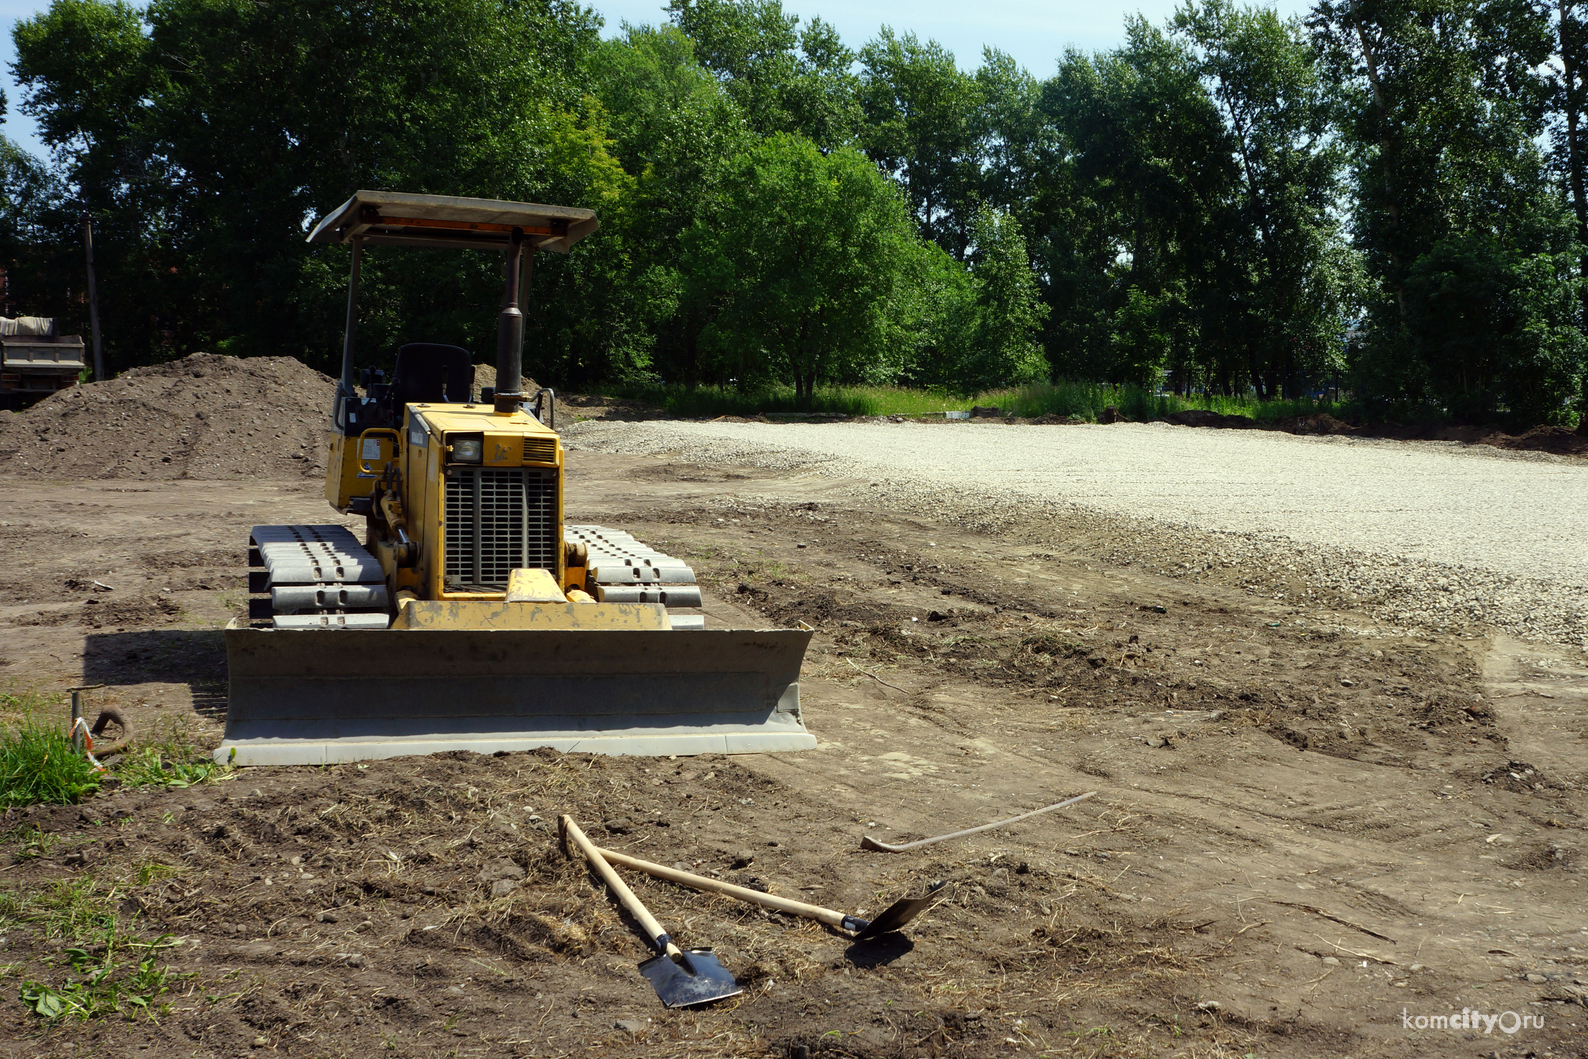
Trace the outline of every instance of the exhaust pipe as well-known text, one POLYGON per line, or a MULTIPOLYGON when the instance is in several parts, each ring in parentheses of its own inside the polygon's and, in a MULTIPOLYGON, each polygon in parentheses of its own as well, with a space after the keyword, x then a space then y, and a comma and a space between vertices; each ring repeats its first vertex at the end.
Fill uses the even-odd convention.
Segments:
POLYGON ((499 414, 508 414, 518 409, 523 400, 522 387, 522 351, 524 332, 524 318, 519 306, 521 264, 523 257, 524 232, 521 227, 513 227, 506 266, 504 306, 499 315, 497 366, 497 382, 494 399, 494 411, 499 414))

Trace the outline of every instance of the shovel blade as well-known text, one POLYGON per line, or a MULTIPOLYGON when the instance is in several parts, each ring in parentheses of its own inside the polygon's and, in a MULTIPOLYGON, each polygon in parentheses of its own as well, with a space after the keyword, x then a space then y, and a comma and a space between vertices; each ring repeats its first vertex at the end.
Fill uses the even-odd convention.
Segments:
POLYGON ((731 974, 709 950, 696 949, 684 951, 682 962, 676 962, 667 955, 659 955, 639 964, 639 970, 652 984, 658 996, 667 1008, 674 1008, 702 1004, 736 995, 743 991, 731 974))
POLYGON ((855 940, 868 940, 898 930, 918 915, 938 902, 947 892, 946 881, 933 884, 925 896, 918 898, 906 898, 898 900, 855 935, 855 940))

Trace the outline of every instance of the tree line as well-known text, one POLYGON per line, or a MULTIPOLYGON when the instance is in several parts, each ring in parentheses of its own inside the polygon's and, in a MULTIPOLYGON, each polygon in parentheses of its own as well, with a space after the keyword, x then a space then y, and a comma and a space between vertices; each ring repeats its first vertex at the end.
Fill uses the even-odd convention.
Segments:
MULTIPOLYGON (((1371 415, 1430 414, 1531 424, 1574 422, 1584 401, 1588 314, 1588 180, 1583 140, 1588 21, 1576 0, 1322 0, 1302 19, 1226 0, 1189 0, 1162 26, 1132 16, 1117 49, 1066 53, 1043 78, 991 48, 970 73, 939 43, 887 28, 855 51, 822 19, 800 20, 774 0, 671 0, 666 21, 601 40, 599 15, 564 0, 306 0, 286 5, 237 0, 58 0, 14 29, 21 110, 37 118, 53 158, 47 166, 0 140, 0 252, 10 310, 82 317, 81 213, 93 214, 106 359, 113 369, 190 353, 288 354, 325 368, 337 358, 347 250, 303 243, 308 224, 359 188, 483 196, 593 207, 603 230, 568 254, 537 259, 525 360, 538 378, 576 387, 626 379, 743 387, 868 382, 945 387, 963 393, 1059 377, 1294 398, 1328 384, 1347 387, 1371 415)), ((363 344, 375 362, 411 338, 489 350, 502 261, 491 255, 387 249, 366 255, 363 344)))

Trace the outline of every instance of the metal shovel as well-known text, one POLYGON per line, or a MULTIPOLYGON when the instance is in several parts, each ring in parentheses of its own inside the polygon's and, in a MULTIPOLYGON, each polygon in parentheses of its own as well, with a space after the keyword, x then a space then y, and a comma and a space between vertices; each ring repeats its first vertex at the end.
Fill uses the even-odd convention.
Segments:
POLYGON ((769 894, 650 862, 614 851, 602 849, 597 853, 613 862, 692 888, 715 892, 764 907, 816 920, 834 928, 851 932, 857 941, 869 940, 899 929, 947 894, 945 882, 935 883, 924 897, 899 899, 873 920, 863 918, 769 894))
POLYGON ((639 964, 639 970, 651 983, 665 1006, 673 1008, 702 1004, 739 994, 742 990, 728 970, 706 949, 681 950, 616 873, 607 860, 569 816, 563 814, 558 821, 566 852, 566 839, 572 839, 630 913, 646 932, 648 940, 659 954, 639 964))

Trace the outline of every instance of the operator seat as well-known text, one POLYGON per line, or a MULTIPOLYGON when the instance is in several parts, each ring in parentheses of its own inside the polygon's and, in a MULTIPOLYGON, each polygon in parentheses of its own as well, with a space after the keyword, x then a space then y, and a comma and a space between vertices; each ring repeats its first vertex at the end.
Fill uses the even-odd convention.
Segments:
POLYGON ((411 403, 467 403, 472 396, 473 369, 469 352, 459 347, 432 343, 408 343, 399 348, 392 384, 394 403, 399 415, 402 407, 411 403))

